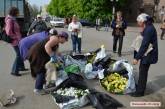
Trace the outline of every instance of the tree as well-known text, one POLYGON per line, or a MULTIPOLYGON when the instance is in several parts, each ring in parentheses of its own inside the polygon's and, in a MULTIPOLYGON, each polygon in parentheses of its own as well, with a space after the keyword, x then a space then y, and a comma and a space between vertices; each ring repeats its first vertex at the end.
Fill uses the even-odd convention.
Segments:
MULTIPOLYGON (((79 18, 83 19, 87 19, 93 21, 98 17, 103 18, 108 17, 108 18, 112 16, 112 5, 113 5, 111 1, 109 0, 51 0, 50 4, 48 6, 47 11, 52 15, 54 15, 60 17, 70 17, 74 14, 75 14, 80 17, 79 18)), ((117 4, 117 8, 122 9, 125 4, 127 0, 119 0, 117 4)))
POLYGON ((39 7, 38 6, 34 4, 32 7, 32 16, 35 18, 40 11, 39 7))

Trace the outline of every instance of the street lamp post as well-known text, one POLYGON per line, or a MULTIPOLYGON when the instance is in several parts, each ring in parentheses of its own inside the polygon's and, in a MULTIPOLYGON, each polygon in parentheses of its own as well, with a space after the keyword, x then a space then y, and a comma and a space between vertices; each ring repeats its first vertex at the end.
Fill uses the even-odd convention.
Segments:
POLYGON ((112 17, 114 20, 115 12, 115 6, 117 1, 118 3, 118 0, 111 0, 113 6, 112 11, 113 16, 112 17))

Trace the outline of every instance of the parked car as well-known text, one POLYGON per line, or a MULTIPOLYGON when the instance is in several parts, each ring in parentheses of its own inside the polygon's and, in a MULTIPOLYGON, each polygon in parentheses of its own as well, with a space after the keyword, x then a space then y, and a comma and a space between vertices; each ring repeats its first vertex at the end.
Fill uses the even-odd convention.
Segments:
POLYGON ((50 22, 52 26, 57 27, 64 27, 65 23, 64 24, 64 19, 60 18, 57 18, 50 21, 50 22))
POLYGON ((95 25, 95 24, 87 20, 83 19, 79 20, 79 22, 83 25, 81 26, 85 26, 94 27, 95 25))

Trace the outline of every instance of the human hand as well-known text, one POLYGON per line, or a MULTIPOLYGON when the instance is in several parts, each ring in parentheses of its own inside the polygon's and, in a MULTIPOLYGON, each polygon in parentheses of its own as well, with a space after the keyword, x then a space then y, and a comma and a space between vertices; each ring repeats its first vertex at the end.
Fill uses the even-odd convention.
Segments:
POLYGON ((138 60, 134 59, 133 61, 133 65, 137 65, 138 64, 138 60))
POLYGON ((55 63, 59 62, 58 61, 56 56, 54 55, 55 56, 51 56, 50 61, 50 62, 55 63))
POLYGON ((116 25, 116 28, 119 28, 119 25, 116 25))
POLYGON ((27 33, 27 36, 29 36, 29 33, 27 33))

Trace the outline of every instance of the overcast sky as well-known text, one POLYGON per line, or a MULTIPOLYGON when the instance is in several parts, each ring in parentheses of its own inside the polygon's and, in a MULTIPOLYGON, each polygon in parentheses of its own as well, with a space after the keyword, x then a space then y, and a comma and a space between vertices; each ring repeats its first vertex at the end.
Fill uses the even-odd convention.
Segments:
POLYGON ((52 0, 28 0, 29 2, 29 3, 33 5, 34 4, 38 6, 42 6, 46 4, 50 4, 48 3, 52 0))

